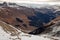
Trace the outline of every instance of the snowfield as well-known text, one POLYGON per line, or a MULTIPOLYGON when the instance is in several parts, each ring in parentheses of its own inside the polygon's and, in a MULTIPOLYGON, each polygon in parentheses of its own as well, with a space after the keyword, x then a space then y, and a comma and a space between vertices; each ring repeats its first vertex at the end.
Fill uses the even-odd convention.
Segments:
MULTIPOLYGON (((43 33, 39 35, 32 35, 24 33, 20 30, 17 29, 12 26, 5 23, 1 21, 0 22, 0 40, 60 40, 60 22, 59 22, 56 24, 52 26, 51 27, 50 29, 52 30, 46 33, 43 33)), ((48 28, 47 32, 49 30, 48 28)))
MULTIPOLYGON (((23 33, 22 32, 19 36, 21 39, 22 40, 51 40, 49 38, 45 38, 42 36, 38 36, 30 35, 23 33), (24 35, 25 35, 25 36, 24 37, 24 35), (26 35, 27 35, 27 36, 26 37, 26 35), (29 37, 30 36, 32 37, 29 37)), ((4 31, 0 25, 0 40, 19 40, 21 40, 17 38, 17 36, 12 36, 4 31)))

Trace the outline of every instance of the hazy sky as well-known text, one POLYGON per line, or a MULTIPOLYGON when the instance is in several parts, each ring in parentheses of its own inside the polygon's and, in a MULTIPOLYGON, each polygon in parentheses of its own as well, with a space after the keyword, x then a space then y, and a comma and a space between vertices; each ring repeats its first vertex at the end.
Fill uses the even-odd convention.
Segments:
POLYGON ((44 1, 51 1, 49 0, 0 0, 3 1, 15 1, 13 2, 18 1, 31 1, 35 2, 44 1))
POLYGON ((3 2, 3 1, 6 1, 6 2, 15 2, 15 3, 36 3, 36 4, 39 4, 40 3, 41 4, 41 3, 47 4, 45 2, 55 2, 50 4, 60 4, 60 2, 59 2, 60 0, 0 0, 0 3, 2 1, 3 2), (56 2, 55 1, 56 1, 56 2), (58 1, 58 2, 57 2, 58 1))
POLYGON ((13 2, 22 2, 20 1, 25 2, 27 1, 32 2, 41 2, 42 1, 42 2, 46 1, 44 2, 48 1, 46 2, 51 1, 60 1, 60 0, 4 0, 0 0, 1 1, 13 2))

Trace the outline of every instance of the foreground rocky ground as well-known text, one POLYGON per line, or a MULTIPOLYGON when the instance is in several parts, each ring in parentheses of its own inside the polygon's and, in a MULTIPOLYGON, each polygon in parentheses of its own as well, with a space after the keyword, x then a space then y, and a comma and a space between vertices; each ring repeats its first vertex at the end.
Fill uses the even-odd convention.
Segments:
POLYGON ((48 30, 47 30, 41 34, 37 35, 32 35, 24 33, 20 30, 19 30, 12 26, 5 23, 1 21, 0 22, 0 40, 38 40, 36 39, 41 40, 60 40, 60 22, 59 22, 56 24, 48 28, 48 30))

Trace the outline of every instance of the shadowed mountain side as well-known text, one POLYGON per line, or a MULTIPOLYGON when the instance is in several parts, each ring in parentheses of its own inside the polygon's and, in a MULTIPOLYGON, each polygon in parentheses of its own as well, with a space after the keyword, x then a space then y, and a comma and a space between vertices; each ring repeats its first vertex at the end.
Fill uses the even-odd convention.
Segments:
POLYGON ((50 27, 50 26, 55 27, 51 25, 53 25, 58 23, 59 21, 60 23, 60 16, 57 17, 48 23, 43 26, 38 28, 39 29, 34 30, 28 34, 31 34, 36 35, 41 33, 45 31, 46 29, 50 27))

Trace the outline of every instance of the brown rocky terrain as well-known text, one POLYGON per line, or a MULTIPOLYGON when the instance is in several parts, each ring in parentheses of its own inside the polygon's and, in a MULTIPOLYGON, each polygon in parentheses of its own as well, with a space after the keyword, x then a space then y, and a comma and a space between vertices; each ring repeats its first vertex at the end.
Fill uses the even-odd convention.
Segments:
POLYGON ((31 27, 28 25, 30 20, 27 19, 27 16, 31 16, 34 15, 34 10, 33 9, 30 9, 28 8, 29 10, 27 10, 27 8, 25 9, 25 8, 23 8, 24 10, 18 10, 16 8, 10 8, 10 7, 2 7, 2 8, 0 8, 0 20, 1 20, 7 23, 7 24, 13 25, 15 27, 19 29, 23 29, 24 32, 25 30, 27 31, 27 30, 29 31, 29 30, 33 30, 36 29, 36 27, 32 27, 32 26, 31 27), (26 10, 26 11, 25 10, 26 10), (33 11, 33 12, 32 12, 33 11))
MULTIPOLYGON (((29 25, 31 20, 28 19, 28 16, 37 16, 35 14, 36 10, 32 9, 34 8, 29 8, 21 6, 20 5, 19 9, 10 7, 1 7, 0 10, 0 20, 15 27, 20 30, 20 28, 23 32, 27 32, 28 33, 34 30, 39 28, 40 29, 40 27, 37 27, 29 25)), ((60 16, 59 16, 54 19, 49 21, 48 23, 44 24, 42 22, 43 26, 44 27, 48 27, 54 24, 59 20, 60 20, 60 16)), ((41 22, 39 18, 39 21, 37 20, 38 22, 36 23, 40 24, 38 25, 41 26, 40 23, 37 23, 40 22, 41 22)), ((38 30, 40 31, 42 30, 38 30)), ((40 11, 40 10, 39 9, 39 11, 40 11)), ((40 13, 39 12, 39 14, 40 14, 40 13)), ((35 17, 35 18, 36 18, 37 17, 35 17)), ((32 19, 33 19, 33 18, 32 17, 32 19)))

